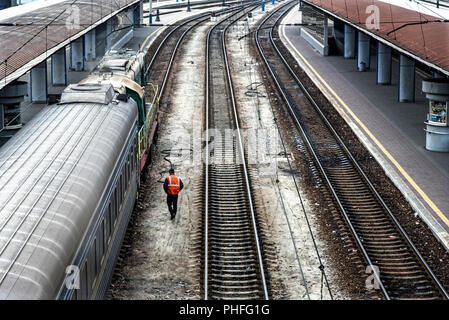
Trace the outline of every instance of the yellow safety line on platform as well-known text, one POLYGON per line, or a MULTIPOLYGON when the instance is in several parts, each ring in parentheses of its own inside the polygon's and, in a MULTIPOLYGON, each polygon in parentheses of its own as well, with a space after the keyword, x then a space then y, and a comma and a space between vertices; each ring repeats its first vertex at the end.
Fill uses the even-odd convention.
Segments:
POLYGON ((341 104, 365 132, 394 165, 405 178, 419 194, 423 199, 429 206, 442 220, 449 227, 449 220, 443 213, 427 195, 417 184, 405 170, 391 154, 387 150, 379 141, 374 135, 354 113, 348 106, 337 94, 331 87, 319 74, 312 66, 297 49, 286 35, 285 32, 285 25, 282 25, 282 35, 309 68, 327 88, 341 104))

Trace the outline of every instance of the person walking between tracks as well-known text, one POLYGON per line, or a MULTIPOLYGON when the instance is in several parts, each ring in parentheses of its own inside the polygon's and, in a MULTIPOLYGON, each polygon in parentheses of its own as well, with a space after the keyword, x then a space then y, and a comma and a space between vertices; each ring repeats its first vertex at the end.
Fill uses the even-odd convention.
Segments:
POLYGON ((180 177, 177 177, 173 168, 169 169, 169 176, 165 180, 164 185, 164 189, 167 194, 167 203, 169 211, 171 216, 171 221, 175 218, 177 211, 177 206, 178 196, 179 192, 184 188, 183 183, 180 177))

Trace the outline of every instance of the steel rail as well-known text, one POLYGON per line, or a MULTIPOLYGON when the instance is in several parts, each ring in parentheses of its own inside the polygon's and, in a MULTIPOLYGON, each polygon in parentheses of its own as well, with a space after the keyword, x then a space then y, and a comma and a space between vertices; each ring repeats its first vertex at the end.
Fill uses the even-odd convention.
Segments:
MULTIPOLYGON (((206 12, 208 13, 201 14, 185 21, 181 24, 175 28, 168 34, 166 36, 158 47, 149 64, 147 68, 146 74, 147 76, 148 72, 153 65, 155 60, 159 53, 162 47, 171 35, 179 29, 189 23, 195 20, 200 19, 200 20, 193 25, 186 29, 179 38, 174 48, 167 67, 161 87, 159 91, 158 100, 161 101, 168 79, 174 60, 180 44, 188 32, 202 23, 208 20, 210 18, 201 19, 203 18, 210 15, 210 12, 206 12)), ((234 7, 233 8, 221 10, 217 12, 219 15, 234 11, 240 9, 234 7)))
MULTIPOLYGON (((193 21, 210 15, 211 12, 208 11, 208 12, 197 15, 189 19, 184 20, 166 35, 159 45, 152 57, 145 71, 145 76, 146 78, 150 70, 153 66, 155 60, 158 56, 160 51, 161 51, 163 46, 165 45, 167 41, 172 35, 175 32, 180 28, 193 21)), ((219 11, 215 12, 218 14, 222 14, 239 9, 237 7, 233 7, 231 8, 223 9, 219 11)), ((167 68, 166 77, 169 72, 167 68)), ((206 19, 201 20, 204 21, 208 19, 206 19)), ((189 30, 191 30, 192 26, 189 30)), ((172 57, 174 56, 173 54, 172 57)))
MULTIPOLYGON (((223 31, 221 36, 222 42, 222 47, 226 72, 226 76, 230 91, 233 113, 239 141, 240 156, 242 161, 249 204, 251 213, 251 217, 257 252, 259 267, 265 300, 268 300, 268 292, 263 264, 262 254, 260 244, 252 199, 248 174, 245 159, 245 155, 240 131, 239 122, 231 74, 227 56, 226 43, 225 35, 228 28, 243 17, 246 13, 228 24, 223 31)), ((204 296, 205 300, 208 300, 208 198, 209 188, 208 190, 209 172, 208 168, 209 164, 209 149, 208 145, 209 137, 209 96, 210 89, 209 74, 209 59, 210 37, 215 28, 240 12, 238 12, 218 23, 210 29, 207 35, 206 46, 206 160, 206 171, 205 206, 205 235, 204 239, 205 243, 205 251, 204 255, 205 259, 204 270, 204 296)))
MULTIPOLYGON (((312 105, 342 148, 364 181, 388 214, 401 234, 415 254, 419 262, 423 265, 426 272, 446 299, 449 299, 449 295, 428 265, 406 232, 400 224, 367 176, 363 171, 358 163, 324 114, 303 83, 291 68, 284 56, 280 51, 273 38, 272 33, 273 29, 278 22, 291 8, 291 6, 276 19, 270 28, 270 42, 286 68, 305 94, 308 100, 312 105)), ((351 231, 366 259, 373 271, 386 298, 389 300, 390 298, 382 282, 378 273, 372 263, 344 208, 317 155, 314 150, 310 141, 292 106, 269 63, 258 40, 258 30, 255 35, 259 51, 277 86, 289 108, 290 112, 302 134, 310 151, 329 187, 340 208, 351 231)), ((274 12, 259 25, 259 28, 278 11, 274 12)))

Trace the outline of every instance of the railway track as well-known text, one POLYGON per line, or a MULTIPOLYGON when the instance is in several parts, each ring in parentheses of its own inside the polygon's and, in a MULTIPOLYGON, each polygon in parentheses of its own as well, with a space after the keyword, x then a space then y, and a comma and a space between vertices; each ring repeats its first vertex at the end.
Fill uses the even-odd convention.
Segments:
POLYGON ((228 27, 245 15, 250 8, 235 14, 227 19, 220 22, 210 29, 207 36, 206 53, 206 128, 215 129, 215 134, 211 135, 207 132, 206 141, 214 142, 214 151, 209 150, 209 143, 206 144, 204 230, 204 271, 203 286, 205 299, 268 299, 268 291, 265 276, 256 218, 253 205, 249 179, 246 164, 231 76, 227 58, 225 36, 228 27), (233 130, 233 136, 224 142, 219 138, 224 137, 229 129, 233 130))
MULTIPOLYGON (((146 79, 150 79, 158 88, 157 94, 160 101, 163 98, 164 90, 169 79, 172 66, 175 60, 178 51, 185 36, 196 27, 209 20, 210 14, 209 13, 200 14, 188 19, 183 20, 167 29, 163 34, 159 36, 151 46, 149 50, 148 57, 149 62, 145 71, 146 79)), ((135 222, 138 215, 147 208, 150 183, 144 179, 141 184, 138 194, 138 199, 132 213, 124 238, 123 242, 112 278, 112 287, 121 287, 124 283, 124 279, 122 275, 122 269, 125 267, 127 258, 132 255, 132 245, 135 239, 135 222)), ((235 11, 241 10, 241 6, 216 11, 216 15, 229 14, 235 11)), ((248 6, 250 1, 243 1, 244 8, 248 6)), ((152 95, 154 90, 147 90, 146 95, 152 95)), ((113 297, 113 294, 109 288, 109 298, 113 297)), ((154 98, 151 97, 150 101, 154 98)))
POLYGON ((318 103, 314 100, 306 87, 291 68, 282 52, 280 40, 273 37, 273 30, 280 20, 295 4, 290 2, 273 12, 262 21, 255 33, 255 43, 283 103, 291 117, 330 193, 336 206, 342 215, 366 263, 372 270, 378 286, 386 299, 449 299, 448 294, 432 271, 386 204, 321 110, 318 103))

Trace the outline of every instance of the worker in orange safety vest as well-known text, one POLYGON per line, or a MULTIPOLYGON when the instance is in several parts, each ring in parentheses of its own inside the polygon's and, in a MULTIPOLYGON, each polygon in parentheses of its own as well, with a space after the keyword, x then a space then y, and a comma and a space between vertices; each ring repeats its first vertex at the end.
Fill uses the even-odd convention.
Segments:
POLYGON ((184 186, 181 178, 176 176, 173 167, 169 171, 169 176, 165 180, 164 185, 164 189, 167 194, 167 203, 169 211, 171 216, 172 221, 175 217, 177 212, 177 208, 178 194, 182 190, 184 186))

